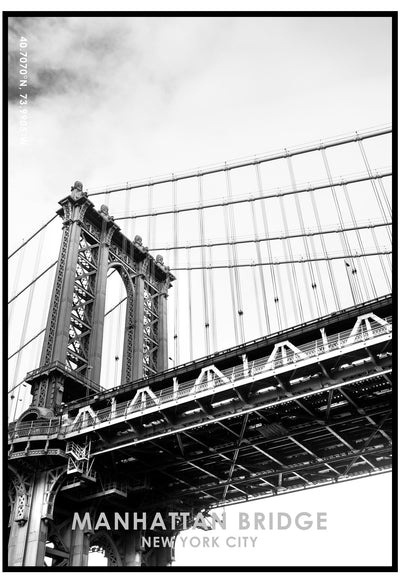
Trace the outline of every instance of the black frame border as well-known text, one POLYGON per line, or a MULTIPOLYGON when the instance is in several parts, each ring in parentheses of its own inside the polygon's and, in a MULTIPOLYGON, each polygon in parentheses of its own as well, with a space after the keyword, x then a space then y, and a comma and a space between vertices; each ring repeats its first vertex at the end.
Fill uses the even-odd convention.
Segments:
MULTIPOLYGON (((8 84, 8 18, 13 17, 96 17, 100 16, 115 17, 247 17, 359 17, 392 18, 392 113, 393 131, 392 135, 394 184, 398 185, 398 11, 392 11, 165 11, 95 11, 3 11, 2 16, 3 48, 3 109, 2 113, 3 127, 3 168, 2 229, 3 317, 3 385, 7 386, 7 372, 4 365, 7 360, 7 348, 8 344, 7 329, 5 325, 7 308, 6 291, 8 280, 7 266, 8 230, 8 112, 7 90, 8 84)), ((398 572, 398 418, 396 413, 394 419, 392 492, 392 566, 326 566, 322 567, 310 566, 285 566, 279 567, 265 566, 198 566, 148 567, 144 568, 130 567, 109 568, 105 567, 63 567, 59 572, 164 572, 344 572, 398 572)), ((394 299, 393 310, 394 320, 398 321, 397 273, 398 263, 398 194, 397 189, 392 197, 394 210, 394 228, 393 247, 394 260, 393 275, 394 299)), ((7 546, 3 543, 2 572, 42 572, 55 573, 58 569, 45 567, 11 567, 7 565, 7 546)), ((4 442, 2 463, 3 476, 7 475, 7 395, 3 389, 3 436, 4 442)), ((3 541, 8 538, 7 525, 4 517, 7 513, 7 502, 5 488, 5 477, 3 478, 3 529, 3 541)), ((394 413, 398 412, 398 394, 394 389, 393 398, 394 413)), ((397 364, 393 370, 394 386, 398 386, 397 364)), ((397 337, 395 333, 394 342, 394 352, 398 353, 397 337)))

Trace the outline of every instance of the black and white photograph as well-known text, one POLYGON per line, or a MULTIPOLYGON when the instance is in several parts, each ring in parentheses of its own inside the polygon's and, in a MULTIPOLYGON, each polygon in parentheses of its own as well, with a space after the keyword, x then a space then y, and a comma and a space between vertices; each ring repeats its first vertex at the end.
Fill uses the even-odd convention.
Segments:
POLYGON ((397 12, 58 12, 3 12, 5 129, 4 260, 8 325, 4 324, 8 371, 4 389, 3 571, 151 572, 193 571, 380 572, 397 572, 396 541, 397 473, 392 471, 392 421, 397 427, 397 382, 392 393, 392 284, 393 280, 392 187, 393 146, 397 149, 397 12))

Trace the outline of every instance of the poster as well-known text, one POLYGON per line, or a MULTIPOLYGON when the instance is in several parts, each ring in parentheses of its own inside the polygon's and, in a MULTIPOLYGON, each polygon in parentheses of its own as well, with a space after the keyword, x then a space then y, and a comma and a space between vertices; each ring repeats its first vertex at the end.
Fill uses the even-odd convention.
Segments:
POLYGON ((194 571, 263 571, 389 570, 392 566, 392 345, 392 197, 391 193, 392 155, 393 13, 199 13, 62 13, 4 14, 8 45, 8 197, 9 351, 8 398, 10 510, 5 527, 9 543, 8 571, 56 568, 85 571, 194 571))

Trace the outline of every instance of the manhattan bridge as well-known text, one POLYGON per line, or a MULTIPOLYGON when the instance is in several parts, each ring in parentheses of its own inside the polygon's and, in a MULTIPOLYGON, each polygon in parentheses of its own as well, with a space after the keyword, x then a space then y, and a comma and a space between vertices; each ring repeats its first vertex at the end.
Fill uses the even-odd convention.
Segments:
POLYGON ((173 565, 174 548, 143 548, 140 534, 155 535, 156 531, 72 529, 72 514, 111 515, 116 512, 185 513, 190 517, 234 504, 391 471, 392 272, 390 126, 383 126, 257 156, 114 186, 88 189, 73 175, 71 188, 61 185, 57 212, 10 253, 8 433, 9 485, 9 567, 87 567, 91 552, 104 552, 109 567, 173 565))

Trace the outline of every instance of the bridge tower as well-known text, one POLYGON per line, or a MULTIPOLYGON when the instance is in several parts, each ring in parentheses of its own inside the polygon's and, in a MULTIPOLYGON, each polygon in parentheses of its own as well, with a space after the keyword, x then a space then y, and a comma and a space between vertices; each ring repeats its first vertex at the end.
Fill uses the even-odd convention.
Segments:
MULTIPOLYGON (((49 429, 60 420, 63 405, 79 398, 101 393, 100 381, 108 269, 116 269, 126 289, 127 301, 122 366, 121 384, 148 377, 168 367, 167 342, 167 296, 174 277, 160 255, 153 259, 138 235, 132 241, 123 235, 105 204, 97 211, 85 192, 81 182, 76 181, 71 188, 71 193, 59 202, 61 207, 57 213, 63 221, 62 238, 39 368, 30 372, 25 380, 31 385, 32 403, 13 425, 24 427, 30 421, 47 423, 49 429)), ((48 441, 25 439, 21 428, 20 444, 12 445, 10 453, 10 488, 11 510, 10 515, 9 566, 43 567, 45 556, 50 557, 54 566, 86 566, 92 532, 71 529, 71 514, 61 523, 54 520, 55 499, 67 476, 76 472, 79 477, 94 481, 95 476, 89 465, 89 445, 65 446, 51 449, 48 441)), ((117 549, 110 537, 103 533, 101 541, 91 540, 91 544, 100 543, 108 558, 109 565, 143 565, 135 534, 125 535, 117 549)), ((171 553, 161 549, 148 561, 154 565, 166 565, 171 559, 171 553)))
POLYGON ((173 562, 173 540, 178 532, 198 523, 198 514, 206 518, 214 508, 386 472, 391 469, 392 367, 392 300, 389 294, 302 323, 167 370, 167 295, 174 278, 160 256, 153 258, 137 235, 132 241, 122 234, 104 204, 98 212, 77 181, 68 196, 61 200, 59 214, 63 221, 63 234, 39 369, 29 372, 25 380, 31 385, 32 403, 9 428, 10 498, 9 567, 87 567, 89 552, 104 550, 109 566, 161 568, 173 562), (127 303, 121 384, 106 390, 99 386, 108 270, 116 268, 127 290, 127 303), (127 513, 128 525, 116 527, 115 514, 124 521, 127 513), (132 525, 134 515, 144 522, 132 525), (159 517, 168 527, 158 526, 159 517))

